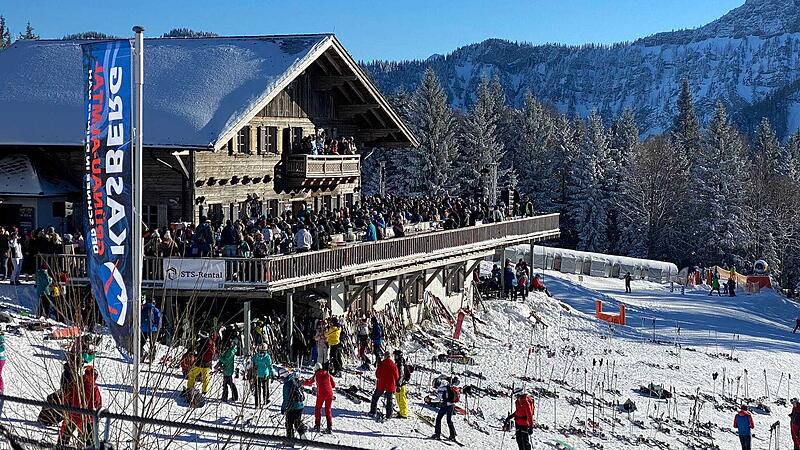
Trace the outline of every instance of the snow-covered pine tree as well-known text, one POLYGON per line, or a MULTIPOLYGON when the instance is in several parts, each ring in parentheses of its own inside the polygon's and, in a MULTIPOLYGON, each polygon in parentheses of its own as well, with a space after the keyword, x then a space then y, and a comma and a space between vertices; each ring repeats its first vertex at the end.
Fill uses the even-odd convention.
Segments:
POLYGON ((718 264, 734 264, 742 267, 744 251, 748 239, 744 224, 750 215, 746 213, 745 196, 747 181, 747 161, 745 148, 742 137, 733 125, 722 102, 717 102, 715 113, 704 134, 701 148, 693 162, 691 174, 691 200, 694 204, 692 210, 695 230, 697 230, 697 243, 695 251, 699 261, 707 265, 718 264))
POLYGON ((608 192, 608 201, 611 206, 609 210, 608 226, 609 252, 616 254, 624 254, 626 250, 622 244, 621 234, 629 225, 624 221, 624 216, 619 214, 619 209, 625 206, 629 200, 626 194, 626 182, 629 175, 630 155, 639 143, 639 131, 636 125, 633 110, 626 108, 622 115, 613 124, 610 131, 610 137, 609 158, 611 163, 606 168, 608 192))
POLYGON ((541 103, 534 98, 529 90, 525 95, 523 108, 516 111, 516 124, 514 138, 509 146, 509 159, 519 179, 519 189, 520 193, 532 199, 536 211, 553 211, 552 193, 557 187, 557 180, 553 179, 554 163, 552 153, 554 149, 550 144, 554 133, 554 122, 550 114, 541 103))
POLYGON ((9 47, 11 44, 11 36, 10 31, 6 23, 4 16, 0 15, 0 50, 9 47))
POLYGON ((451 190, 453 174, 453 163, 458 153, 457 130, 458 124, 454 113, 447 100, 446 94, 433 70, 429 68, 426 72, 421 83, 411 99, 409 107, 411 125, 420 142, 420 147, 406 153, 407 159, 402 166, 406 169, 406 177, 412 181, 411 191, 429 193, 438 195, 451 190))
POLYGON ((504 158, 505 150, 500 134, 499 127, 505 112, 505 95, 498 79, 483 78, 478 88, 476 100, 469 112, 464 123, 462 136, 461 151, 457 161, 458 173, 458 179, 454 180, 458 192, 463 195, 472 195, 483 190, 482 183, 486 183, 485 171, 491 172, 491 166, 497 164, 498 186, 502 186, 508 169, 499 167, 504 158))
POLYGON ((786 153, 789 166, 789 177, 796 182, 800 182, 800 130, 797 130, 789 139, 786 148, 786 153))
POLYGON ((578 235, 578 249, 587 251, 604 253, 608 251, 609 244, 607 231, 608 221, 608 189, 605 169, 611 162, 608 155, 609 138, 601 118, 594 109, 587 120, 587 131, 580 147, 580 157, 573 163, 572 186, 570 198, 570 209, 578 235))
POLYGON ((670 133, 674 146, 681 152, 687 168, 695 153, 700 149, 701 141, 701 135, 699 122, 695 111, 694 104, 689 84, 687 79, 683 79, 677 105, 678 110, 673 120, 673 124, 670 133))
POLYGON ((768 119, 764 117, 759 124, 754 151, 754 159, 760 164, 762 168, 780 175, 789 175, 791 170, 788 154, 779 141, 774 129, 768 119))
POLYGON ((34 33, 34 30, 29 21, 26 25, 25 33, 20 33, 20 34, 18 38, 20 40, 34 40, 39 39, 39 36, 34 33))

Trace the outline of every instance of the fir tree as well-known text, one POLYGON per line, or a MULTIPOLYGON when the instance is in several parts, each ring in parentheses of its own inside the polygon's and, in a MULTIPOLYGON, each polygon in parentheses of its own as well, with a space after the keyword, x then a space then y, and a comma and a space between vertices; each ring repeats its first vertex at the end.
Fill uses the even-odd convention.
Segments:
POLYGON ((557 188, 557 184, 553 177, 554 168, 553 148, 550 143, 554 133, 554 122, 542 104, 535 99, 529 90, 525 95, 523 107, 516 116, 517 127, 510 145, 514 145, 511 152, 511 162, 519 178, 519 191, 531 199, 536 209, 540 211, 553 211, 552 193, 557 188))
POLYGON ((21 40, 34 40, 39 39, 39 36, 34 33, 34 30, 29 21, 26 25, 26 27, 25 32, 20 34, 18 39, 21 40))
POLYGON ((208 37, 215 37, 219 35, 212 32, 200 31, 196 31, 189 28, 174 28, 161 36, 164 38, 185 38, 208 37))
POLYGON ((791 169, 788 156, 785 150, 780 144, 774 129, 766 117, 761 120, 758 128, 754 153, 754 157, 757 163, 767 170, 776 174, 783 175, 789 175, 791 169))
POLYGON ((695 110, 692 96, 689 85, 688 80, 683 79, 677 105, 678 110, 673 122, 671 133, 674 145, 683 153, 683 162, 687 168, 694 154, 699 150, 701 141, 700 127, 695 110))
MULTIPOLYGON (((473 194, 481 190, 481 184, 486 184, 487 173, 491 173, 493 164, 499 166, 503 159, 505 152, 504 144, 501 139, 499 127, 505 111, 505 98, 502 87, 497 79, 490 81, 484 77, 479 86, 476 99, 465 121, 462 142, 462 149, 458 162, 460 177, 457 181, 458 191, 463 195, 473 194)), ((508 171, 497 167, 498 187, 504 178, 508 171)))
POLYGON ((629 175, 630 155, 639 144, 639 132, 635 122, 635 118, 632 109, 625 109, 622 116, 613 123, 611 130, 611 141, 609 151, 609 163, 606 168, 608 192, 608 200, 610 204, 608 222, 608 238, 610 246, 610 253, 621 254, 625 251, 622 241, 621 233, 628 227, 623 215, 619 214, 619 209, 624 208, 629 200, 626 194, 626 182, 629 175))
POLYGON ((5 19, 1 14, 0 17, 0 50, 7 48, 11 45, 11 35, 5 19))
POLYGON ((581 157, 575 161, 572 179, 573 185, 570 198, 571 212, 578 235, 578 249, 587 251, 603 253, 607 251, 609 246, 607 232, 608 222, 608 188, 605 168, 609 162, 608 153, 608 137, 599 114, 593 110, 587 121, 587 131, 580 149, 581 157))

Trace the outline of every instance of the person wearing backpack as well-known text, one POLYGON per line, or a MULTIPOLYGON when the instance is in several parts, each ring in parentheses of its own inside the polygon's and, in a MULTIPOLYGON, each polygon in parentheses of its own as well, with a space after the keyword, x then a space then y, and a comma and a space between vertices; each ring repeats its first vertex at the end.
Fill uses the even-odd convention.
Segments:
POLYGON ((281 407, 281 413, 285 415, 286 436, 291 439, 294 439, 294 433, 296 430, 301 439, 305 439, 306 426, 303 422, 302 417, 304 406, 305 396, 303 392, 301 382, 294 371, 290 371, 286 377, 283 386, 283 401, 281 407))
POLYGON ((252 357, 253 373, 255 380, 255 404, 256 408, 269 403, 270 392, 269 385, 270 378, 274 375, 273 363, 270 355, 267 350, 267 344, 263 343, 258 347, 258 352, 252 357))
POLYGON ((394 393, 395 393, 399 377, 398 368, 394 361, 390 357, 389 352, 385 352, 381 361, 375 371, 376 379, 376 388, 372 396, 369 417, 376 417, 378 403, 381 397, 384 397, 386 401, 386 410, 385 419, 391 418, 393 410, 392 399, 394 393))
POLYGON ((752 430, 755 426, 752 416, 748 409, 748 405, 742 405, 740 410, 734 418, 733 427, 737 429, 740 440, 742 450, 751 450, 752 430))
POLYGON ((315 366, 315 373, 313 377, 308 379, 303 382, 303 386, 312 386, 316 381, 317 389, 315 411, 315 422, 313 432, 320 432, 321 412, 324 405, 327 424, 326 434, 332 433, 332 412, 331 412, 333 397, 333 390, 336 386, 335 381, 328 371, 328 362, 322 364, 318 363, 315 366))
POLYGON ((407 385, 410 380, 413 367, 407 363, 400 349, 394 350, 394 359, 395 363, 398 368, 399 377, 398 384, 399 385, 395 393, 395 397, 398 405, 398 417, 403 418, 408 418, 408 412, 407 385))
POLYGON ((459 380, 456 376, 449 379, 437 379, 438 384, 437 389, 437 396, 439 400, 439 408, 435 424, 435 431, 431 439, 441 440, 441 425, 442 419, 446 417, 449 431, 450 434, 448 440, 455 441, 457 436, 452 418, 455 408, 455 404, 460 401, 460 389, 458 388, 459 380))
POLYGON ((513 417, 516 430, 515 437, 519 450, 531 450, 531 446, 530 437, 533 431, 535 405, 532 397, 519 388, 514 391, 517 397, 515 405, 515 411, 505 419, 504 426, 504 430, 510 430, 510 421, 513 417))

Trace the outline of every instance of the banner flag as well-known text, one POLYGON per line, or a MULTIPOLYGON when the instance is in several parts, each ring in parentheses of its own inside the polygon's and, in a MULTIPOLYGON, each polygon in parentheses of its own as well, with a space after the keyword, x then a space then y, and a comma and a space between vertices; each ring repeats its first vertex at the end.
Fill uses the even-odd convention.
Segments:
POLYGON ((87 210, 86 231, 87 273, 93 294, 103 317, 121 351, 127 357, 136 343, 132 343, 132 309, 140 307, 133 297, 133 229, 134 224, 132 183, 133 179, 132 136, 132 46, 129 40, 112 40, 82 45, 86 104, 85 165, 84 192, 87 210))

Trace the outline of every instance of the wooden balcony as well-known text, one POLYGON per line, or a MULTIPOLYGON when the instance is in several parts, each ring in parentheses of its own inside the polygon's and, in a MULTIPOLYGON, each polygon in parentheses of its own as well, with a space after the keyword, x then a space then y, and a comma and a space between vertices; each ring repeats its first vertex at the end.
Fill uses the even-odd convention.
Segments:
POLYGON ((336 183, 345 182, 350 179, 360 178, 360 155, 289 155, 286 161, 285 172, 287 180, 294 184, 301 184, 309 182, 325 182, 336 183))
MULTIPOLYGON (((426 264, 436 264, 456 258, 479 258, 494 250, 520 244, 557 238, 559 234, 559 214, 550 214, 445 231, 435 231, 368 243, 361 243, 325 250, 260 259, 250 258, 215 258, 225 260, 226 271, 224 292, 231 293, 235 291, 256 292, 270 291, 274 292, 322 283, 343 281, 366 276, 379 276, 383 272, 401 270, 426 264)), ((67 272, 71 284, 79 285, 87 283, 85 255, 37 255, 56 272, 67 272)), ((164 258, 145 257, 143 268, 143 286, 153 288, 162 288, 164 279, 164 258)))

